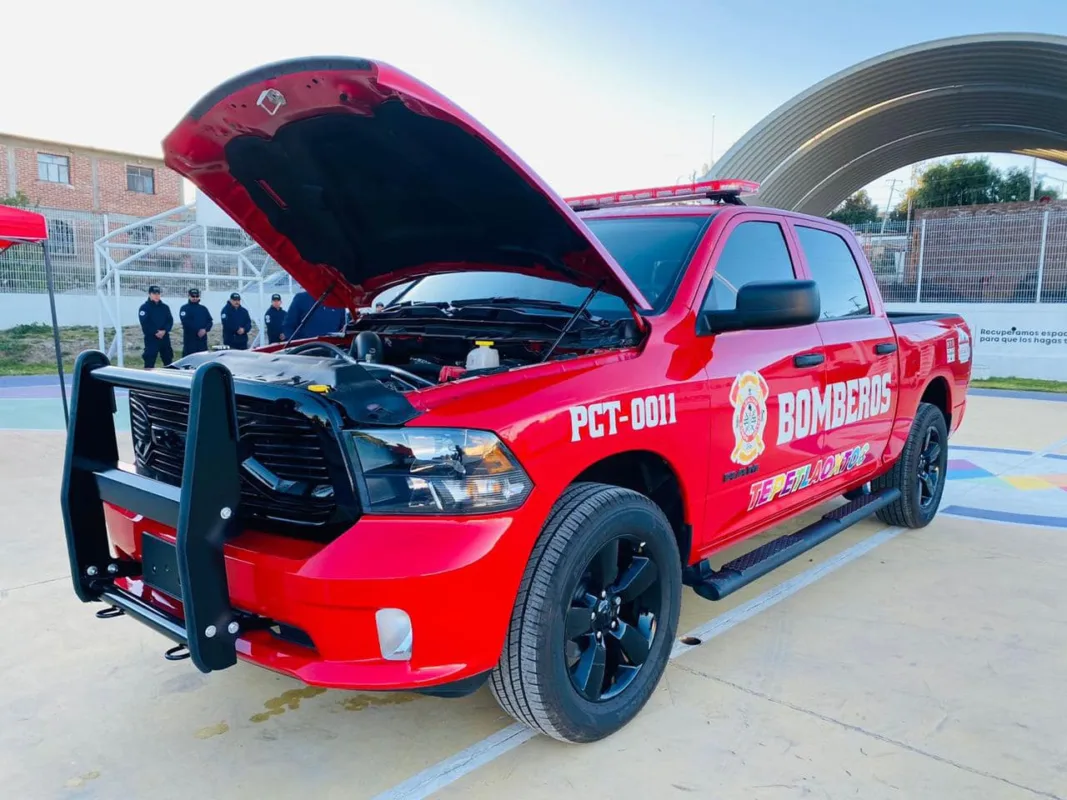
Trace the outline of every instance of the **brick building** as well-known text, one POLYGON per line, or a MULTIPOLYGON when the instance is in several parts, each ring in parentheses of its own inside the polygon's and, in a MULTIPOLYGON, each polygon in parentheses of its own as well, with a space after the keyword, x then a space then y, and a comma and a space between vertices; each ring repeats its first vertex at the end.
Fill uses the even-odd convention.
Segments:
POLYGON ((161 159, 21 137, 0 133, 0 197, 25 193, 32 205, 38 208, 143 217, 159 214, 184 204, 181 177, 165 167, 161 159))

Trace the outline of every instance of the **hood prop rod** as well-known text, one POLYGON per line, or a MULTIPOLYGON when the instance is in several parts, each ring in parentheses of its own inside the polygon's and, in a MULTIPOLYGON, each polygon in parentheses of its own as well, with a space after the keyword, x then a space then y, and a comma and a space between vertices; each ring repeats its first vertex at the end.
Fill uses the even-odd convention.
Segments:
POLYGON ((546 362, 551 356, 578 319, 586 310, 594 297, 601 289, 604 283, 602 280, 591 290, 561 329, 557 338, 547 350, 541 360, 542 363, 546 362))

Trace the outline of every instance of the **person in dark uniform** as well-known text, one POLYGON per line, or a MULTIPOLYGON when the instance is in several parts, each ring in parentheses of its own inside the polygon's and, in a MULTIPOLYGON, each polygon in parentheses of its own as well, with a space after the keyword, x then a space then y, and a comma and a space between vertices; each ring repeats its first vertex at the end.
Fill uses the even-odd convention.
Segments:
POLYGON ((240 293, 233 292, 228 303, 224 306, 220 316, 223 330, 223 344, 232 349, 246 350, 248 346, 248 339, 251 326, 251 320, 248 310, 242 307, 240 293))
POLYGON ((188 292, 188 302, 181 307, 179 314, 180 320, 183 330, 183 357, 195 353, 207 351, 208 347, 207 333, 212 329, 213 319, 208 309, 200 303, 200 290, 192 287, 188 292))
POLYGON ((164 366, 169 366, 173 360, 173 352, 169 337, 173 324, 171 309, 161 299, 161 290, 159 286, 154 285, 149 287, 149 296, 139 309, 139 320, 144 336, 145 343, 143 356, 145 369, 154 368, 157 356, 161 357, 164 366))
MULTIPOLYGON (((347 311, 342 308, 332 308, 321 304, 300 329, 300 339, 313 338, 343 331, 346 327, 347 311)), ((286 314, 284 335, 287 342, 291 340, 301 322, 315 304, 315 298, 304 290, 295 295, 286 314)))
POLYGON ((273 294, 271 298, 271 305, 267 310, 265 316, 265 324, 268 343, 280 343, 285 341, 284 329, 286 318, 286 312, 282 307, 281 298, 281 294, 273 294))

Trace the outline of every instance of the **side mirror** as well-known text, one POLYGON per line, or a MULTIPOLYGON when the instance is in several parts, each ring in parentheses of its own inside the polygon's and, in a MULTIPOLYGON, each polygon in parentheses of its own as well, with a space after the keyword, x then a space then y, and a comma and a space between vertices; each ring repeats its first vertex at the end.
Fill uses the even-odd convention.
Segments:
POLYGON ((749 282, 738 290, 735 309, 723 311, 703 311, 698 316, 696 335, 707 336, 730 331, 754 329, 770 329, 803 326, 817 322, 821 312, 820 296, 816 282, 809 280, 749 282))

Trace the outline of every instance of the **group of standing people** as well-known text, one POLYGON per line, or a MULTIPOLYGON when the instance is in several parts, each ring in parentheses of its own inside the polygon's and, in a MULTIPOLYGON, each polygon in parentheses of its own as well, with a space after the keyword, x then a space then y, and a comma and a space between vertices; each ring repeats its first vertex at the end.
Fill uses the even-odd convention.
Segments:
MULTIPOLYGON (((174 323, 170 307, 162 301, 160 286, 149 286, 148 298, 139 310, 139 320, 144 336, 144 364, 146 369, 154 368, 157 358, 161 358, 164 366, 168 366, 175 360, 169 336, 174 323)), ((180 308, 179 315, 183 338, 183 357, 208 350, 207 333, 213 329, 214 320, 209 310, 201 304, 200 290, 192 287, 188 292, 188 301, 180 308)), ((252 322, 248 309, 242 306, 241 295, 234 291, 220 313, 224 345, 231 349, 248 350, 252 322)), ((282 343, 292 331, 287 331, 286 323, 289 316, 282 307, 282 297, 274 293, 263 320, 269 343, 282 343)), ((297 307, 298 294, 290 309, 297 307)), ((337 331, 338 327, 325 332, 337 331)))

